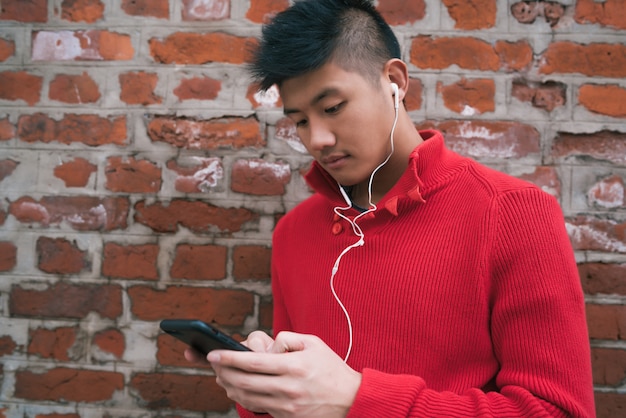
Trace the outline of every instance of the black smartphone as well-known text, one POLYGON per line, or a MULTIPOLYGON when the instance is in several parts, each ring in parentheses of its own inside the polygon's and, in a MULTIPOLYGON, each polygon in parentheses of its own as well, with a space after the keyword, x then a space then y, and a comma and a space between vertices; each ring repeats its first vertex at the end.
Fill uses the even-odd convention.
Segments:
POLYGON ((216 349, 226 349, 240 351, 252 351, 234 339, 230 336, 220 331, 214 327, 200 320, 176 319, 168 319, 160 321, 160 327, 163 331, 184 342, 196 350, 205 355, 209 352, 216 349))

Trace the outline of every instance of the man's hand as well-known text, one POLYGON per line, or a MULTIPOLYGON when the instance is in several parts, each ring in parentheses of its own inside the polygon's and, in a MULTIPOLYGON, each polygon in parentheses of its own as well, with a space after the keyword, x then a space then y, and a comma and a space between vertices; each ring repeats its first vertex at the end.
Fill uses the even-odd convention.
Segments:
POLYGON ((298 416, 317 417, 342 417, 346 415, 354 400, 361 381, 361 375, 348 366, 324 343, 318 337, 288 332, 281 332, 274 341, 263 332, 253 332, 245 343, 253 352, 239 352, 228 350, 215 350, 208 354, 207 359, 211 364, 217 375, 217 381, 226 391, 228 396, 248 410, 255 411, 266 411, 277 418, 298 416))

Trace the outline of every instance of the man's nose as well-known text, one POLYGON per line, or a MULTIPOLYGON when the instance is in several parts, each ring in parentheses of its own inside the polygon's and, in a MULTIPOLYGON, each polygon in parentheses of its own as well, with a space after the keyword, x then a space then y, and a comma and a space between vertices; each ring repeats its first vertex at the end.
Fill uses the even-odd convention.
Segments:
POLYGON ((310 136, 309 141, 311 149, 314 150, 319 151, 325 148, 330 147, 335 145, 336 139, 334 134, 328 127, 323 124, 315 124, 311 123, 309 132, 310 136))

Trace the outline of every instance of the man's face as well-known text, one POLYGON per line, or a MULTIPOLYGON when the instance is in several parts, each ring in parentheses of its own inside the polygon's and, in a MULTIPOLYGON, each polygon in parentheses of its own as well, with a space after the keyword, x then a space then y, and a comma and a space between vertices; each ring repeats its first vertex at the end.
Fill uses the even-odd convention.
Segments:
POLYGON ((389 137, 395 113, 390 85, 382 76, 378 87, 358 73, 344 70, 331 62, 312 72, 284 81, 280 88, 285 114, 296 123, 298 135, 309 153, 342 185, 355 185, 369 180, 370 173, 386 158, 390 150, 389 137))

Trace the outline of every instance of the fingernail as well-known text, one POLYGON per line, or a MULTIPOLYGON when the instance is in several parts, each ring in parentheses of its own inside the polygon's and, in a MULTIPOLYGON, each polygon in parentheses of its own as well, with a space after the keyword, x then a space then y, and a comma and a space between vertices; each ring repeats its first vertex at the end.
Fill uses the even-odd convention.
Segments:
POLYGON ((219 362, 220 360, 220 355, 217 353, 212 351, 208 353, 207 358, 208 361, 213 363, 214 362, 219 362))

